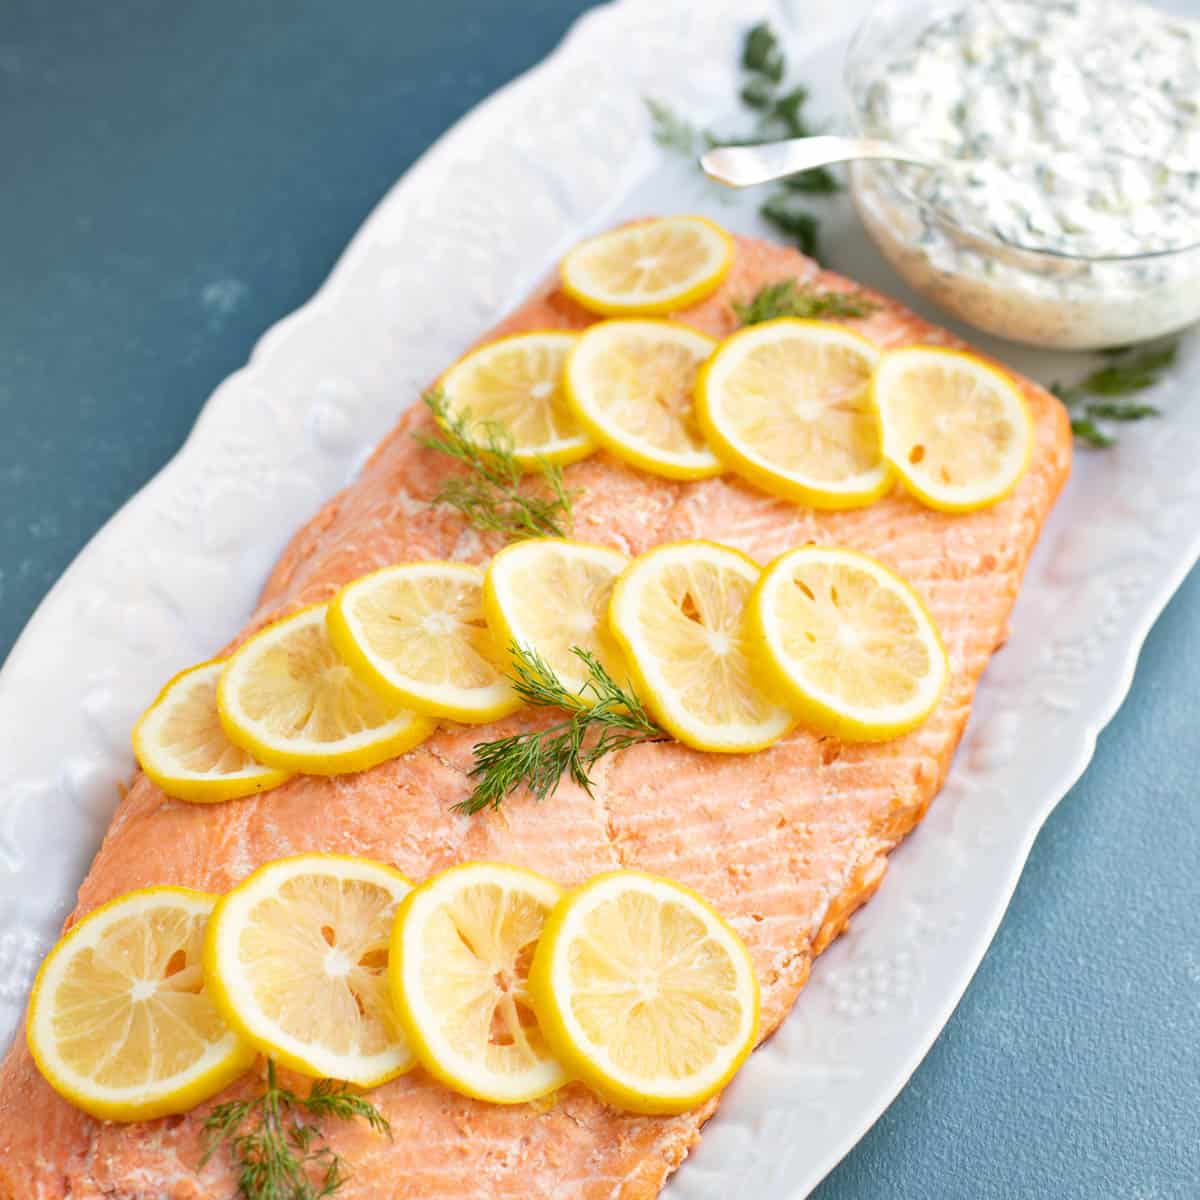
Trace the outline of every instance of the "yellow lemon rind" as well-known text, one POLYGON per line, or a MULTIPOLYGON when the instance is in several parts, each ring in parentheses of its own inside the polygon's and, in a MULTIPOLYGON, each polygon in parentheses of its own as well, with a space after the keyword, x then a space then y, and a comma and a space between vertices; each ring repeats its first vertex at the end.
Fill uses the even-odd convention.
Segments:
POLYGON ((145 737, 146 723, 178 684, 191 674, 221 664, 224 660, 214 659, 185 668, 171 677, 133 727, 131 738, 134 754, 143 773, 168 796, 192 803, 218 803, 247 797, 274 789, 292 777, 292 772, 260 763, 258 772, 224 776, 178 775, 158 768, 154 761, 153 751, 145 737))
MULTIPOLYGON (((566 466, 582 460, 595 452, 596 446, 591 437, 582 431, 576 437, 561 439, 552 446, 533 449, 523 449, 514 445, 511 450, 512 459, 527 473, 535 472, 546 466, 566 466)), ((475 347, 463 355, 440 375, 438 382, 448 405, 455 406, 451 393, 455 372, 472 364, 474 360, 497 347, 525 340, 549 337, 560 338, 573 343, 579 338, 578 330, 544 328, 528 330, 503 336, 475 347)), ((476 445, 486 450, 486 443, 475 441, 476 445)), ((469 413, 472 406, 468 403, 461 406, 469 413)))
POLYGON ((125 893, 91 911, 62 936, 47 955, 35 977, 26 1018, 27 1043, 35 1065, 53 1089, 76 1108, 98 1119, 119 1122, 145 1121, 188 1112, 223 1090, 248 1070, 257 1058, 257 1051, 230 1027, 232 1044, 228 1055, 184 1085, 140 1103, 101 1099, 88 1092, 57 1069, 52 1056, 46 1053, 37 1030, 46 981, 59 956, 70 951, 72 936, 89 922, 109 914, 132 899, 173 894, 217 903, 219 896, 194 889, 172 886, 156 886, 125 893))
POLYGON ((555 1055, 573 1077, 586 1084, 609 1104, 622 1110, 648 1115, 673 1115, 698 1107, 725 1087, 745 1062, 757 1042, 761 1021, 761 994, 757 977, 744 943, 726 921, 700 894, 684 885, 636 870, 616 870, 594 876, 581 886, 565 893, 546 923, 530 968, 530 990, 539 1025, 555 1055), (563 951, 564 929, 578 906, 612 880, 642 880, 668 889, 702 909, 710 923, 723 932, 727 945, 744 970, 753 997, 748 1032, 721 1073, 696 1090, 668 1096, 645 1091, 611 1075, 572 1033, 560 992, 555 981, 558 955, 563 951))
MULTIPOLYGON (((514 645, 524 647, 537 653, 538 647, 522 634, 512 622, 496 581, 498 573, 502 572, 508 555, 528 552, 526 548, 533 544, 545 544, 575 547, 601 555, 622 559, 622 571, 629 565, 629 558, 613 548, 599 544, 559 538, 539 538, 513 543, 500 550, 490 561, 484 575, 483 599, 485 619, 496 640, 497 645, 507 657, 514 645)), ((578 678, 566 678, 561 670, 558 674, 566 686, 572 687, 583 682, 584 674, 581 663, 578 678)))
POLYGON ((252 726, 240 724, 231 713, 237 707, 231 701, 231 668, 240 661, 238 656, 251 650, 259 640, 273 635, 281 624, 305 617, 319 609, 327 611, 327 604, 319 603, 298 610, 268 625, 248 639, 229 657, 218 687, 218 716, 227 737, 261 763, 296 773, 327 776, 365 771, 411 750, 425 740, 436 728, 436 721, 414 713, 408 714, 409 719, 392 733, 341 751, 310 752, 287 749, 260 737, 252 726))
MULTIPOLYGON (((583 246, 623 232, 624 226, 585 240, 566 254, 560 264, 560 282, 564 292, 582 307, 601 316, 615 317, 662 316, 686 309, 707 298, 721 286, 731 270, 735 255, 735 241, 728 232, 711 220, 697 215, 685 215, 684 219, 692 220, 702 224, 721 238, 724 244, 725 254, 715 270, 695 281, 689 286, 656 301, 623 303, 598 297, 572 277, 570 264, 573 253, 583 246)), ((651 220, 677 220, 681 218, 652 218, 651 220)))
POLYGON ((521 1104, 552 1094, 570 1080, 561 1068, 539 1085, 526 1089, 502 1091, 479 1085, 479 1080, 456 1068, 451 1058, 439 1051, 412 1001, 413 982, 408 978, 406 967, 411 968, 414 956, 405 953, 405 942, 412 934, 413 923, 421 918, 421 907, 442 888, 483 871, 492 876, 503 874, 540 891, 553 890, 554 904, 561 898, 562 889, 548 878, 530 870, 510 865, 486 862, 467 862, 444 870, 410 892, 398 907, 390 945, 388 979, 395 1012, 407 1039, 422 1067, 452 1090, 475 1099, 498 1104, 521 1104))
MULTIPOLYGON (((833 488, 815 481, 807 481, 781 471, 750 454, 724 430, 716 412, 712 387, 713 372, 728 347, 740 344, 739 339, 754 337, 758 331, 781 325, 814 325, 822 327, 833 323, 797 318, 779 318, 738 331, 722 343, 697 375, 696 412, 698 421, 711 448, 727 469, 761 490, 792 502, 827 511, 840 511, 869 506, 888 494, 895 482, 890 465, 881 460, 879 469, 864 477, 858 486, 833 488)), ((864 343, 876 354, 877 349, 870 340, 840 325, 835 325, 839 331, 864 343)))
POLYGON ((921 597, 901 577, 874 558, 842 547, 817 546, 787 551, 768 564, 748 600, 746 614, 747 627, 754 650, 753 662, 765 689, 793 711, 799 725, 816 733, 835 737, 847 742, 881 742, 893 740, 920 726, 936 708, 945 690, 949 676, 948 658, 937 625, 921 597), (810 550, 824 554, 832 551, 840 557, 856 560, 870 570, 886 576, 910 601, 940 655, 941 680, 930 700, 901 719, 892 721, 864 720, 837 707, 808 688, 789 670, 785 657, 775 646, 766 615, 768 595, 780 574, 785 572, 797 556, 810 550))
POLYGON ((871 383, 871 397, 880 425, 883 454, 905 491, 925 506, 944 513, 960 515, 991 507, 1011 495, 1024 477, 1031 465, 1036 438, 1036 429, 1028 403, 1011 377, 987 361, 966 352, 939 346, 910 346, 887 352, 881 359, 871 383), (1016 469, 996 487, 969 500, 954 500, 927 486, 920 472, 914 471, 904 455, 889 447, 888 430, 884 405, 880 403, 878 384, 884 361, 911 351, 938 354, 970 362, 973 369, 989 374, 1017 400, 1024 420, 1025 440, 1023 457, 1016 469))
POLYGON ((417 1061, 409 1046, 407 1057, 378 1072, 351 1077, 354 1073, 344 1073, 320 1060, 318 1055, 299 1051, 293 1046, 283 1044, 253 1020, 248 1018, 238 1005, 222 969, 222 939, 225 933, 224 926, 242 897, 279 869, 306 862, 318 864, 340 863, 357 868, 366 867, 374 874, 389 876, 407 890, 412 888, 412 882, 399 871, 381 862, 336 853, 303 853, 264 864, 218 901, 207 926, 203 955, 206 984, 223 1019, 248 1044, 283 1067, 310 1078, 337 1078, 365 1089, 377 1087, 412 1070, 417 1061))
MULTIPOLYGON (((577 419, 598 445, 623 461, 646 472, 670 479, 682 481, 694 481, 713 477, 724 472, 725 465, 710 449, 705 454, 710 461, 703 461, 704 455, 684 457, 667 455, 614 431, 599 418, 586 399, 576 367, 582 352, 586 353, 588 335, 593 330, 601 330, 617 322, 605 321, 590 327, 582 336, 567 358, 564 382, 566 397, 577 419)), ((640 324, 658 324, 670 329, 685 328, 687 332, 709 343, 710 353, 719 343, 707 335, 662 318, 646 318, 636 322, 640 324)))
MULTIPOLYGON (((327 618, 327 631, 336 652, 355 674, 382 696, 432 720, 446 719, 465 724, 489 723, 515 711, 521 706, 520 698, 512 691, 502 700, 471 705, 440 702, 418 689, 406 686, 379 666, 374 656, 364 648, 345 610, 355 589, 373 579, 394 572, 397 567, 387 567, 355 580, 343 587, 330 603, 327 618)), ((412 565, 428 568, 463 569, 467 564, 431 560, 412 565)))
POLYGON ((745 754, 767 749, 791 732, 796 725, 793 719, 759 738, 748 738, 735 742, 719 741, 697 734, 696 729, 678 718, 673 709, 663 701, 659 687, 650 676, 641 658, 637 640, 625 620, 624 613, 635 569, 639 569, 656 554, 692 545, 707 550, 715 550, 735 555, 758 572, 762 569, 750 556, 734 548, 699 538, 683 542, 665 543, 634 559, 617 581, 609 605, 610 629, 624 654, 636 693, 659 725, 678 741, 694 749, 712 753, 745 754))

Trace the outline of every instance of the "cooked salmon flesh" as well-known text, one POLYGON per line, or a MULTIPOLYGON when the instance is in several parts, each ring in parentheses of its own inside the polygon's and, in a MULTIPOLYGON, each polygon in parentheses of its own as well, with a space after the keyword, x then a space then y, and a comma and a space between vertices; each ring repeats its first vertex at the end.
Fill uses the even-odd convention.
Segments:
MULTIPOLYGON (((989 509, 958 517, 927 510, 898 492, 861 511, 821 512, 772 498, 732 477, 670 483, 599 453, 565 471, 576 500, 573 536, 636 554, 665 541, 701 537, 738 547, 762 563, 803 542, 834 543, 876 555, 913 584, 937 620, 949 654, 953 677, 939 707, 921 729, 887 744, 853 745, 798 730, 768 751, 745 756, 705 755, 671 743, 642 745, 611 756, 597 766, 593 796, 566 781, 546 803, 514 794, 499 811, 466 818, 451 810, 467 793, 477 728, 445 728, 404 756, 357 776, 300 777, 265 795, 208 807, 171 800, 141 775, 121 802, 68 923, 122 892, 170 883, 223 893, 266 861, 304 851, 332 851, 384 860, 417 881, 465 859, 522 864, 568 885, 615 866, 642 868, 692 886, 728 918, 749 946, 763 989, 763 1037, 768 1037, 796 1002, 814 961, 885 878, 889 852, 917 825, 944 779, 985 664, 1003 640, 1028 557, 1070 468, 1070 430, 1063 407, 1037 385, 1021 383, 1037 426, 1033 464, 1013 495, 989 509)), ((573 1084, 551 1101, 507 1109, 462 1098, 417 1069, 371 1095, 393 1127, 390 1140, 359 1125, 332 1123, 327 1138, 354 1171, 338 1196, 460 1200, 637 1200, 655 1196, 695 1143, 718 1101, 678 1117, 650 1118, 621 1114, 573 1084)), ((126 1126, 96 1121, 73 1108, 40 1079, 20 1033, 0 1069, 0 1199, 231 1200, 237 1187, 224 1151, 200 1167, 200 1128, 211 1103, 188 1115, 126 1126)), ((413 440, 430 419, 419 404, 406 411, 352 486, 334 498, 300 530, 274 570, 246 633, 301 606, 329 599, 345 582, 386 564, 425 559, 486 560, 499 546, 429 500, 455 465, 413 440)), ((737 324, 729 302, 749 299, 766 283, 793 278, 827 290, 854 286, 787 248, 739 238, 735 267, 718 292, 675 318, 717 337, 737 324)), ((545 328, 578 329, 595 320, 550 282, 488 336, 545 328)), ((877 311, 850 324, 882 346, 957 341, 881 296, 877 311)), ((485 737, 536 719, 518 714, 486 730, 485 737)), ((262 1085, 254 1072, 217 1101, 262 1085)))

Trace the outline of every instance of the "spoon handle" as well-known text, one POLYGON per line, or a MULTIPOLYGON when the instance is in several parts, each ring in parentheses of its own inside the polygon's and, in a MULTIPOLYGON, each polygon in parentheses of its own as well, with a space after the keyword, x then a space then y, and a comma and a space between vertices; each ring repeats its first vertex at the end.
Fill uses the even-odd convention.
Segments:
POLYGON ((700 164, 707 175, 731 187, 745 187, 772 181, 818 167, 858 159, 883 159, 907 162, 926 167, 937 166, 932 160, 891 143, 875 139, 823 135, 770 142, 757 145, 719 147, 701 155, 700 164))

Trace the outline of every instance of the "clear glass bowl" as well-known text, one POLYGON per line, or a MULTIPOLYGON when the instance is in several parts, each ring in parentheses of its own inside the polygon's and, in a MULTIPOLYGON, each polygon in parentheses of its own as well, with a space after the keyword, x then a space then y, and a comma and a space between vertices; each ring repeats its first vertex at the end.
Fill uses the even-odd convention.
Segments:
MULTIPOLYGON (((860 219, 885 257, 915 290, 974 327, 1013 341, 1061 349, 1092 349, 1135 343, 1172 333, 1200 319, 1200 246, 1127 257, 1090 258, 1016 246, 969 227, 921 199, 908 184, 913 169, 886 163, 857 163, 851 170, 851 191, 860 219)), ((858 31, 847 53, 844 77, 857 132, 903 143, 905 130, 880 128, 871 118, 865 97, 881 65, 912 45, 931 21, 976 0, 880 0, 858 31)))

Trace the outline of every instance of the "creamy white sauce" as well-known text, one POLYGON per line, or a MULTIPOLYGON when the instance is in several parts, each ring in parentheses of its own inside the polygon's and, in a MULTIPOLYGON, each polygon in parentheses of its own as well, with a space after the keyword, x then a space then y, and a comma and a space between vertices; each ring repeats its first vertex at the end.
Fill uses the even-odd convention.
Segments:
POLYGON ((913 286, 974 325, 1015 340, 1063 348, 1097 347, 1142 340, 1180 329, 1200 317, 1200 171, 1200 25, 1120 0, 968 0, 916 29, 901 20, 876 39, 875 53, 852 66, 851 77, 861 128, 955 164, 948 172, 932 173, 893 164, 857 165, 852 174, 857 210, 883 251, 913 286))
POLYGON ((864 99, 869 121, 881 131, 935 157, 959 161, 952 171, 909 173, 917 194, 968 224, 1017 245, 1082 256, 1119 256, 1179 248, 1200 242, 1200 24, 1174 19, 1147 6, 1094 0, 977 0, 929 25, 910 50, 885 65, 864 99))

